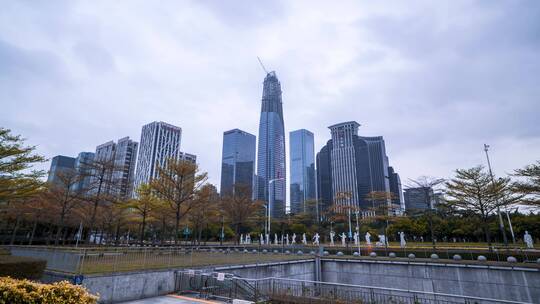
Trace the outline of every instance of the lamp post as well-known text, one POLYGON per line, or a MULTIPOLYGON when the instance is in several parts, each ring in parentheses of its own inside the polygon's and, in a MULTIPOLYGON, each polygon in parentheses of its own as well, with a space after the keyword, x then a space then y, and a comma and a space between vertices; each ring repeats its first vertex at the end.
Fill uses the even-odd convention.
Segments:
MULTIPOLYGON (((271 195, 270 194, 270 188, 272 183, 279 180, 283 180, 286 178, 280 177, 282 178, 278 178, 270 179, 268 183, 269 200, 268 204, 267 213, 267 228, 268 236, 271 232, 271 208, 273 201, 273 195, 271 195)), ((275 192, 273 191, 272 191, 272 194, 275 192)))
MULTIPOLYGON (((499 219, 499 227, 503 236, 503 239, 505 246, 508 246, 508 240, 504 229, 504 225, 503 220, 500 209, 500 208, 497 201, 497 211, 499 219)), ((495 187, 495 182, 490 163, 489 155, 488 154, 488 150, 490 146, 486 144, 484 144, 484 150, 485 152, 488 165, 489 172, 493 187, 495 187)), ((515 238, 513 233, 513 229, 511 224, 509 214, 508 216, 508 212, 506 209, 506 213, 513 241, 515 244, 515 238)))

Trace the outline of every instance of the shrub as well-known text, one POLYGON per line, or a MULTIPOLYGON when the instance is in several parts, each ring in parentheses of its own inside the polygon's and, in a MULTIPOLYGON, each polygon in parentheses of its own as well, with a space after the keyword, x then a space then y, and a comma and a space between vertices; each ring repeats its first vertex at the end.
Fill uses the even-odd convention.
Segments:
POLYGON ((73 285, 66 281, 59 282, 52 284, 43 284, 37 283, 27 280, 19 280, 6 277, 0 277, 0 304, 75 304, 96 304, 98 298, 88 293, 86 289, 81 286, 73 285))
POLYGON ((12 256, 6 255, 2 255, 0 258, 0 276, 9 276, 15 278, 24 279, 22 278, 31 279, 40 279, 42 276, 46 266, 47 261, 28 257, 12 256))

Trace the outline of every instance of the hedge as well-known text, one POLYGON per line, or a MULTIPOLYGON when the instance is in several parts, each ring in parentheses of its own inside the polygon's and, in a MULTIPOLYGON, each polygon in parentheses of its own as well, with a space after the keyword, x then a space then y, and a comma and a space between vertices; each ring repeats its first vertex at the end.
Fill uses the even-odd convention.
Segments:
POLYGON ((96 304, 98 297, 89 294, 87 290, 80 286, 73 285, 66 281, 59 282, 52 284, 43 284, 37 283, 27 280, 19 280, 8 277, 0 277, 0 304, 96 304))
POLYGON ((6 255, 2 255, 0 258, 0 276, 9 276, 14 278, 23 279, 32 279, 36 280, 41 278, 45 269, 47 262, 43 260, 28 257, 12 256, 6 255))

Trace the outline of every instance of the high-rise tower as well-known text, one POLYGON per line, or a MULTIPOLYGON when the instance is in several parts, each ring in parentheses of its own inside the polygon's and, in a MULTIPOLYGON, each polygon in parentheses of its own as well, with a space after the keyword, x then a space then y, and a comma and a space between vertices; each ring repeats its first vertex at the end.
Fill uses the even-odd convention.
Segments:
POLYGON ((257 175, 258 199, 269 202, 270 212, 273 218, 282 218, 285 214, 286 186, 286 167, 285 140, 281 85, 274 71, 268 73, 264 79, 258 143, 258 152, 257 175))
POLYGON ((180 151, 182 128, 163 122, 156 121, 143 126, 141 134, 141 138, 138 155, 138 160, 135 177, 135 184, 133 189, 134 195, 137 188, 142 184, 148 183, 158 175, 158 167, 162 167, 166 165, 168 159, 172 158, 177 159, 182 159, 182 152, 180 151))
POLYGON ((224 132, 223 138, 222 162, 221 181, 221 187, 220 194, 223 196, 232 196, 237 194, 235 191, 242 187, 242 195, 252 197, 255 165, 256 145, 256 136, 249 133, 238 129, 235 129, 224 132))
POLYGON ((291 212, 296 214, 306 212, 317 211, 315 210, 309 210, 306 201, 315 200, 316 198, 315 166, 314 147, 314 136, 312 132, 304 129, 289 132, 290 148, 290 204, 291 212))

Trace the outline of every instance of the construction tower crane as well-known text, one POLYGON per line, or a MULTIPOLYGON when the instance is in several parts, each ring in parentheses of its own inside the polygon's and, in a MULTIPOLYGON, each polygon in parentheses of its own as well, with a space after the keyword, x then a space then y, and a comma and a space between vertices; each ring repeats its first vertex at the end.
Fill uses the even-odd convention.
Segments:
POLYGON ((265 72, 266 74, 270 74, 269 73, 262 62, 260 58, 257 56, 257 58, 262 68, 265 72))

